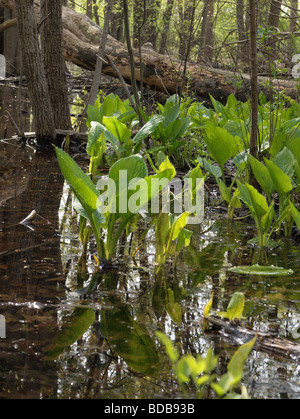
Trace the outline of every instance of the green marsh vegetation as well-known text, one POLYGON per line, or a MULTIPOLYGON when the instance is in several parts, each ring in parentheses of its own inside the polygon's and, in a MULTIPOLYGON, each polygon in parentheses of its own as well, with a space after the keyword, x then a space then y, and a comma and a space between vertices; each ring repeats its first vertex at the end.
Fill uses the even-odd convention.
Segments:
MULTIPOLYGON (((237 219, 247 219, 256 226, 257 235, 248 242, 248 246, 259 247, 261 254, 260 262, 267 260, 266 253, 268 248, 277 248, 285 237, 290 237, 299 229, 300 217, 298 197, 300 184, 300 106, 282 94, 272 104, 263 95, 260 96, 258 128, 259 151, 256 157, 250 156, 250 124, 251 120, 250 103, 239 102, 233 95, 229 96, 225 106, 212 98, 213 107, 209 109, 196 101, 180 99, 177 95, 170 97, 164 105, 157 104, 157 112, 149 116, 144 113, 145 125, 139 129, 138 117, 128 100, 123 102, 118 96, 111 94, 102 100, 98 98, 93 106, 88 107, 88 120, 89 134, 86 150, 90 160, 89 168, 85 173, 65 151, 55 148, 61 170, 76 198, 76 209, 80 218, 80 236, 85 250, 93 235, 97 251, 94 256, 99 268, 115 262, 118 256, 118 244, 132 233, 142 219, 147 217, 147 227, 144 222, 143 238, 151 226, 155 228, 156 254, 155 275, 157 287, 153 295, 153 305, 157 311, 166 310, 172 320, 180 323, 182 315, 180 302, 185 296, 186 290, 177 283, 170 284, 164 274, 165 268, 171 263, 175 269, 180 251, 193 247, 193 226, 188 225, 190 213, 173 214, 172 209, 177 195, 172 193, 169 211, 163 211, 162 204, 155 214, 148 209, 145 214, 142 209, 162 194, 163 186, 158 182, 154 188, 151 181, 165 179, 172 181, 177 175, 176 167, 186 171, 182 177, 192 179, 191 200, 195 199, 197 192, 196 179, 214 181, 220 202, 228 208, 224 222, 235 223, 237 219), (113 206, 99 188, 103 179, 112 179, 116 185, 115 196, 117 204, 113 206), (250 184, 250 172, 251 168, 257 181, 256 187, 250 184), (120 189, 121 174, 126 172, 126 180, 120 189), (147 185, 146 192, 142 192, 141 182, 147 185), (151 148, 145 146, 145 139, 150 140, 151 148), (129 209, 134 200, 136 211, 129 209), (105 210, 99 212, 99 206, 104 205, 105 210), (128 193, 121 192, 128 188, 128 193)), ((245 362, 255 343, 255 339, 238 349, 227 367, 227 373, 219 377, 214 373, 218 360, 210 349, 205 357, 180 356, 170 341, 164 334, 157 332, 157 336, 164 344, 176 377, 182 387, 192 381, 197 388, 199 398, 205 394, 204 389, 210 386, 218 397, 248 397, 246 388, 240 386, 245 362)), ((244 293, 235 293, 226 311, 216 314, 232 321, 237 317, 241 321, 245 302, 244 293)), ((249 267, 234 267, 238 272, 243 273, 243 269, 254 275, 291 275, 292 271, 257 264, 249 267)), ((142 334, 143 347, 147 353, 147 344, 152 355, 151 361, 155 363, 153 341, 131 320, 137 334, 135 339, 142 334)), ((92 292, 95 282, 95 275, 84 292, 92 292)), ((211 300, 204 312, 204 317, 209 313, 211 300)))

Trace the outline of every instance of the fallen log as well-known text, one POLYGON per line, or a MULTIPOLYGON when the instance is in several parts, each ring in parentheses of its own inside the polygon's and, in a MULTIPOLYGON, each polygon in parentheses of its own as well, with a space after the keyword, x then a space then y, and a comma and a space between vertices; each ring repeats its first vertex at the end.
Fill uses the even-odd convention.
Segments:
POLYGON ((215 327, 222 332, 223 336, 228 338, 237 345, 241 345, 248 342, 257 335, 256 343, 254 349, 263 351, 288 360, 299 363, 300 361, 300 344, 289 340, 278 338, 266 333, 260 332, 231 323, 214 316, 209 316, 204 318, 215 327))
MULTIPOLYGON (((77 12, 67 7, 63 7, 63 23, 64 51, 65 59, 85 69, 94 71, 102 33, 102 29, 86 15, 77 12)), ((189 88, 197 99, 201 101, 209 101, 210 94, 219 101, 224 102, 230 94, 235 94, 239 100, 248 100, 250 85, 250 77, 247 73, 239 75, 228 71, 206 67, 193 63, 187 63, 187 73, 189 80, 189 88)), ((142 58, 140 59, 138 50, 134 48, 134 55, 137 81, 141 81, 141 73, 140 68, 142 64, 143 83, 151 89, 161 91, 171 95, 181 90, 183 81, 183 62, 158 53, 147 43, 142 49, 142 58)), ((109 36, 106 45, 106 53, 115 64, 125 81, 130 85, 131 77, 129 59, 126 45, 109 36)), ((269 97, 269 90, 265 87, 267 82, 270 82, 275 90, 285 90, 286 94, 294 99, 298 97, 296 80, 270 80, 266 77, 259 77, 259 88, 269 97)), ((103 73, 112 76, 117 77, 114 69, 109 62, 103 63, 103 73)), ((14 0, 0 0, 0 6, 14 8, 14 0)), ((39 20, 39 0, 35 0, 37 20, 39 20)))

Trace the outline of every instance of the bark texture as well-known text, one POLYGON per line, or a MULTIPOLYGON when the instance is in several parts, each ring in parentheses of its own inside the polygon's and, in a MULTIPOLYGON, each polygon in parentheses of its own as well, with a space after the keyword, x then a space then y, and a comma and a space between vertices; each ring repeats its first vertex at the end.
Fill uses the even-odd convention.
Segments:
POLYGON ((21 47, 22 51, 24 72, 26 76, 32 107, 36 134, 37 138, 40 143, 51 144, 56 137, 54 121, 47 83, 43 66, 42 56, 38 41, 38 33, 35 19, 34 4, 33 0, 15 0, 16 6, 21 47))
MULTIPOLYGON (((62 18, 63 24, 64 54, 66 60, 74 63, 83 68, 94 71, 96 64, 98 51, 102 35, 102 29, 85 15, 76 12, 69 8, 63 7, 63 14, 62 18)), ((209 102, 209 94, 223 103, 230 94, 235 94, 241 100, 249 99, 250 85, 250 78, 249 74, 238 75, 225 71, 191 63, 187 64, 187 72, 190 82, 190 89, 198 100, 209 102), (241 77, 243 81, 238 91, 236 87, 237 81, 241 81, 241 77)), ((142 48, 142 58, 143 72, 140 71, 140 57, 137 49, 133 50, 136 68, 136 80, 140 82, 140 74, 143 73, 143 83, 153 89, 172 94, 179 92, 182 88, 183 76, 183 62, 178 60, 172 60, 169 55, 159 54, 151 48, 142 48)), ((126 82, 131 83, 131 74, 127 46, 108 35, 106 46, 106 52, 119 70, 126 82)), ((287 95, 297 99, 297 83, 293 81, 281 80, 273 80, 272 83, 275 89, 280 90, 284 89, 287 95)), ((107 60, 103 65, 103 73, 116 77, 114 69, 107 60)), ((270 78, 258 77, 259 91, 264 91, 264 85, 270 78)), ((0 5, 5 4, 14 7, 12 0, 0 0, 0 5)), ((39 0, 34 1, 39 9, 39 0)))

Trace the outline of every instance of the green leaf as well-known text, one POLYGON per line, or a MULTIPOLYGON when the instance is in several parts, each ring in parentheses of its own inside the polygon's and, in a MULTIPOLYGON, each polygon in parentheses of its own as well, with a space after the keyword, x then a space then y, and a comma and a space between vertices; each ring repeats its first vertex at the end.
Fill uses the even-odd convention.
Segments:
POLYGON ((238 137, 233 137, 226 129, 222 128, 216 126, 211 123, 208 123, 204 131, 204 140, 207 146, 207 150, 214 160, 222 167, 224 167, 224 164, 232 157, 234 157, 242 151, 244 147, 240 138, 238 137))
POLYGON ((165 118, 161 115, 154 115, 135 136, 132 141, 136 144, 137 143, 142 141, 150 135, 154 133, 157 127, 164 119, 165 118))
POLYGON ((70 346, 82 337, 84 333, 88 330, 95 320, 95 314, 94 310, 87 308, 76 308, 73 313, 69 316, 65 317, 62 321, 62 327, 60 331, 55 335, 51 344, 47 349, 46 354, 46 360, 53 360, 68 347, 70 346))
POLYGON ((213 299, 214 293, 212 293, 212 295, 209 301, 206 305, 204 309, 204 314, 203 312, 204 317, 206 317, 210 316, 210 311, 213 303, 213 299))
POLYGON ((224 129, 209 123, 206 127, 205 130, 204 140, 207 146, 207 149, 212 158, 223 168, 226 162, 232 157, 238 154, 238 150, 236 150, 235 142, 234 137, 230 134, 224 129))
POLYGON ((236 385, 239 383, 240 379, 232 374, 233 373, 229 372, 225 374, 224 374, 217 383, 211 383, 211 386, 215 391, 219 397, 222 397, 228 392, 236 385))
POLYGON ((134 320, 127 306, 118 304, 107 309, 101 311, 101 325, 100 323, 101 332, 108 342, 113 351, 125 361, 130 368, 137 372, 150 376, 156 373, 159 368, 159 361, 158 352, 155 343, 145 327, 141 326, 138 322, 134 320))
POLYGON ((293 274, 293 271, 282 268, 283 267, 267 266, 254 265, 252 266, 241 266, 235 267, 228 269, 228 271, 239 274, 247 275, 272 276, 285 276, 293 274))
POLYGON ((174 364, 178 361, 179 357, 179 353, 178 351, 173 345, 171 341, 164 333, 157 331, 155 333, 156 335, 164 345, 168 356, 172 364, 174 364))
POLYGON ((163 112, 165 113, 161 114, 163 115, 164 119, 162 123, 162 127, 165 128, 166 128, 178 118, 180 111, 180 105, 178 104, 175 105, 163 112))
POLYGON ((255 177, 258 182, 266 194, 270 197, 275 190, 275 187, 272 178, 268 169, 264 164, 253 157, 253 156, 249 155, 248 158, 255 177))
POLYGON ((143 158, 139 155, 136 155, 124 158, 117 161, 110 169, 109 174, 109 178, 115 182, 116 188, 116 217, 120 217, 127 218, 132 216, 128 208, 128 202, 130 198, 134 192, 134 186, 137 186, 140 179, 144 179, 148 174, 148 170, 143 158), (129 188, 133 190, 128 190, 129 183, 131 183, 131 188, 129 188))
POLYGON ((127 127, 126 125, 121 122, 115 117, 104 117, 103 120, 103 124, 107 129, 119 142, 121 144, 123 143, 131 137, 131 132, 127 127))
POLYGON ((97 122, 93 121, 91 123, 91 127, 89 131, 87 145, 86 150, 89 155, 92 156, 93 152, 93 148, 95 144, 99 139, 101 136, 103 132, 103 131, 101 128, 101 124, 97 122))
POLYGON ((87 216, 91 224, 96 239, 98 251, 100 257, 106 257, 106 253, 104 247, 103 242, 100 236, 100 230, 102 223, 106 222, 105 216, 98 211, 98 207, 99 203, 98 198, 100 194, 96 187, 88 175, 87 176, 70 156, 62 150, 56 147, 55 150, 62 173, 70 187, 83 209, 83 213, 87 216))
POLYGON ((184 228, 187 224, 188 218, 189 218, 189 214, 190 213, 186 212, 177 217, 176 217, 171 229, 170 238, 173 241, 177 239, 179 235, 179 234, 184 228))
POLYGON ((188 383, 190 380, 196 367, 197 369, 197 363, 195 358, 191 355, 186 355, 180 359, 176 366, 175 372, 179 383, 188 383))
POLYGON ((298 228, 299 230, 300 228, 300 213, 292 203, 293 202, 290 202, 290 206, 292 213, 293 218, 298 228))
POLYGON ((245 297, 243 293, 237 292, 236 292, 231 299, 226 312, 219 312, 218 314, 230 320, 236 320, 234 319, 240 320, 242 319, 245 303, 245 297))
POLYGON ((290 192, 293 188, 292 182, 289 176, 284 173, 275 163, 266 159, 265 158, 265 162, 268 169, 277 192, 282 197, 290 192))
POLYGON ((166 309, 172 320, 176 323, 181 323, 182 321, 182 312, 181 307, 179 303, 175 301, 175 298, 173 290, 170 287, 167 291, 166 302, 166 309))
POLYGON ((237 181, 239 191, 240 191, 239 197, 249 208, 253 214, 260 218, 264 217, 265 215, 269 213, 269 207, 265 197, 261 194, 252 186, 248 184, 242 184, 241 182, 237 181))
POLYGON ((244 367, 247 359, 255 344, 257 339, 257 335, 256 337, 247 343, 241 346, 235 353, 231 359, 227 367, 228 372, 233 374, 232 375, 237 378, 242 379, 244 367))
POLYGON ((286 147, 274 157, 272 161, 277 166, 289 177, 291 178, 293 177, 295 172, 294 161, 294 156, 292 152, 287 148, 286 147))

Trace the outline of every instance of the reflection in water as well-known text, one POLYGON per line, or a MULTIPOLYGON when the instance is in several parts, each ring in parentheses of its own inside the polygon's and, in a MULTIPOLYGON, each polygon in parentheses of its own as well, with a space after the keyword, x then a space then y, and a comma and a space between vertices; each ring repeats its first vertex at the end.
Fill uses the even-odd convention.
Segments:
POLYGON ((6 144, 1 147, 1 159, 9 159, 9 155, 14 155, 7 168, 2 166, 1 179, 1 197, 2 205, 0 215, 0 267, 1 279, 0 288, 1 300, 0 311, 6 317, 7 331, 7 339, 0 342, 1 348, 1 364, 2 368, 1 381, 1 389, 6 389, 7 383, 10 383, 7 391, 18 388, 22 388, 22 393, 25 397, 30 388, 30 395, 36 397, 40 394, 40 389, 43 384, 43 380, 38 371, 44 368, 36 354, 41 352, 45 344, 51 337, 51 329, 56 329, 56 313, 50 306, 64 295, 63 285, 62 266, 60 260, 60 244, 58 234, 58 213, 63 185, 63 180, 54 157, 33 152, 26 148, 20 148, 16 143, 6 144), (18 224, 34 210, 38 213, 30 226, 18 224), (4 371, 15 371, 13 376, 7 376, 4 371))
MULTIPOLYGON (((253 230, 250 225, 208 220, 204 231, 196 232, 192 245, 182 253, 177 268, 169 264, 159 275, 155 274, 155 237, 153 229, 142 239, 143 223, 133 234, 129 241, 121 245, 119 264, 111 271, 105 272, 98 270, 92 255, 96 251, 93 242, 89 245, 86 264, 80 264, 82 248, 78 240, 78 218, 73 209, 72 198, 61 175, 54 155, 44 155, 11 140, 0 143, 0 314, 6 318, 6 339, 0 339, 0 398, 167 398, 184 397, 174 378, 166 356, 155 336, 156 329, 165 332, 173 341, 181 353, 204 354, 211 345, 220 356, 219 370, 223 371, 235 349, 222 337, 213 331, 204 331, 201 325, 203 309, 214 291, 214 310, 224 311, 234 291, 244 292, 246 297, 246 325, 290 339, 300 322, 299 282, 300 278, 299 249, 288 244, 286 248, 263 255, 245 245, 253 230), (295 272, 292 278, 261 278, 228 273, 226 267, 263 262, 269 265, 282 266, 295 272), (34 209, 38 215, 27 225, 20 224, 34 209), (143 248, 135 256, 136 266, 128 255, 143 244, 143 248)), ((244 383, 253 397, 300 397, 300 366, 255 350, 247 363, 244 383)))

